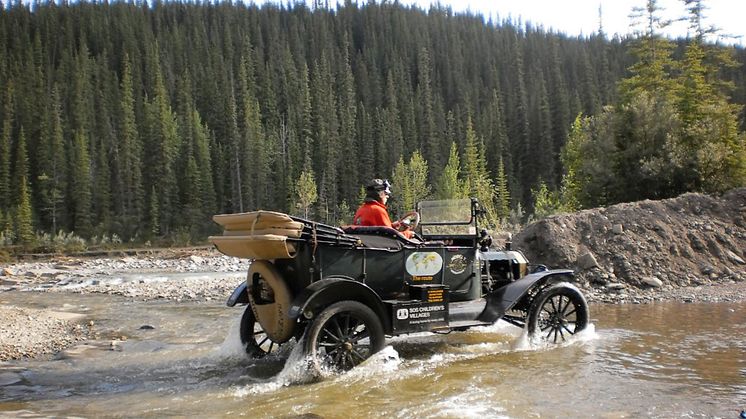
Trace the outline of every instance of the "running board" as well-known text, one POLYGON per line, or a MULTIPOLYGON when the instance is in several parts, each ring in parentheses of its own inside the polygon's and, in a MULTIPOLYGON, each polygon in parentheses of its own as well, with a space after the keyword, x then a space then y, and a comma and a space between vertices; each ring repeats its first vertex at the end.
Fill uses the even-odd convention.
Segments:
POLYGON ((465 323, 472 324, 476 323, 479 324, 490 324, 477 320, 486 307, 487 301, 483 298, 480 299, 469 301, 448 303, 449 311, 448 322, 449 327, 461 327, 456 325, 465 323))

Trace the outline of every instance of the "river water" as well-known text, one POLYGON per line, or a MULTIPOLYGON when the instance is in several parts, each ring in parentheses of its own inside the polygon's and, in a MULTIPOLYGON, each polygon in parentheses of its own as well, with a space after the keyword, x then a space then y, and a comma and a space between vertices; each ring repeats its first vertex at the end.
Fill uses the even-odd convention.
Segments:
POLYGON ((363 365, 347 373, 308 384, 292 347, 285 348, 281 357, 252 361, 243 358, 237 331, 241 308, 227 308, 220 303, 131 302, 115 296, 9 292, 1 295, 5 302, 86 314, 102 337, 53 360, 13 362, 0 367, 0 417, 78 416, 151 417, 178 416, 220 417, 224 416, 334 418, 340 417, 455 418, 598 417, 602 418, 671 417, 709 417, 737 418, 746 405, 746 306, 734 303, 663 303, 644 305, 591 305, 592 326, 572 342, 560 347, 536 347, 528 343, 518 328, 500 322, 490 327, 444 335, 422 334, 390 339, 386 348, 363 365))

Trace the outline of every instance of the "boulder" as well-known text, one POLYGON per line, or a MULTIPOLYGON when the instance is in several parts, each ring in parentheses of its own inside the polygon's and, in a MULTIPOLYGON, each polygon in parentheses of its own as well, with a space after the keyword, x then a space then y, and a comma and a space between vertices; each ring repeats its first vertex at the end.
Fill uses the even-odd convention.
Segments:
POLYGON ((663 283, 659 278, 655 277, 641 277, 641 282, 650 286, 654 288, 658 288, 662 287, 663 283))
POLYGON ((592 253, 588 252, 578 257, 576 264, 582 270, 587 270, 596 267, 598 267, 598 263, 596 259, 592 253))

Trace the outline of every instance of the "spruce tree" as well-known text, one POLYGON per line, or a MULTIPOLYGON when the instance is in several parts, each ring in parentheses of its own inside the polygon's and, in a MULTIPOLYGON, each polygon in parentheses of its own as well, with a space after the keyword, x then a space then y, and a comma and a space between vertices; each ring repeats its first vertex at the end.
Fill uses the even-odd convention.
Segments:
POLYGON ((92 220, 91 205, 91 167, 88 145, 88 137, 82 129, 77 129, 74 134, 69 165, 70 169, 69 190, 71 209, 72 230, 79 236, 86 238, 90 236, 92 220))
POLYGON ((504 167, 503 158, 500 157, 498 168, 498 173, 496 179, 496 189, 497 197, 496 214, 499 220, 503 223, 507 220, 510 215, 510 196, 507 176, 504 167))
POLYGON ((125 53, 123 59, 120 89, 118 138, 115 165, 116 189, 120 193, 113 195, 118 203, 115 207, 122 226, 119 233, 127 240, 137 233, 139 223, 143 221, 143 201, 144 197, 142 168, 142 146, 135 114, 135 101, 131 61, 129 55, 125 53))
POLYGON ((26 246, 32 244, 34 237, 33 218, 31 204, 31 191, 29 185, 29 173, 25 134, 22 127, 19 135, 15 155, 14 182, 17 186, 14 195, 15 208, 14 213, 14 227, 16 243, 26 246))
POLYGON ((40 151, 44 155, 40 166, 39 187, 41 188, 42 204, 41 211, 48 227, 56 234, 60 226, 64 224, 64 207, 67 175, 66 164, 66 150, 62 124, 62 112, 58 90, 55 85, 52 91, 48 109, 46 113, 48 121, 45 125, 48 132, 45 136, 47 141, 40 151))
POLYGON ((6 87, 4 91, 2 119, 2 129, 0 132, 0 210, 3 209, 7 210, 11 208, 12 197, 11 192, 11 140, 13 132, 13 127, 12 123, 14 119, 13 112, 13 85, 11 81, 6 87))
POLYGON ((468 196, 460 179, 460 160, 458 154, 458 149, 455 142, 451 144, 448 161, 443 171, 440 175, 436 183, 435 197, 441 200, 466 198, 468 196))

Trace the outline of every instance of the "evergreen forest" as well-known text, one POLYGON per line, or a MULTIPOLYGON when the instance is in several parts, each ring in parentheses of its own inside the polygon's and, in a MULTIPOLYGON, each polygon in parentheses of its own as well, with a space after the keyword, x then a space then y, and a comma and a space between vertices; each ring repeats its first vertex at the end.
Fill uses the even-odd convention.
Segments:
MULTIPOLYGON (((688 0, 694 36, 673 41, 662 38, 649 18, 636 36, 609 38, 602 30, 586 36, 570 36, 511 20, 496 21, 438 6, 425 10, 392 2, 344 3, 332 9, 302 5, 140 1, 47 2, 0 4, 0 245, 28 245, 59 235, 138 242, 178 237, 200 240, 215 230, 211 215, 261 209, 281 211, 333 224, 347 223, 361 199, 361 186, 372 178, 390 178, 394 186, 393 216, 404 213, 419 199, 479 196, 494 224, 557 212, 645 198, 664 198, 688 191, 716 192, 746 184, 743 105, 746 101, 745 49, 706 43, 704 26, 696 21, 703 2, 688 0)), ((654 0, 640 14, 653 18, 659 11, 654 0)))

